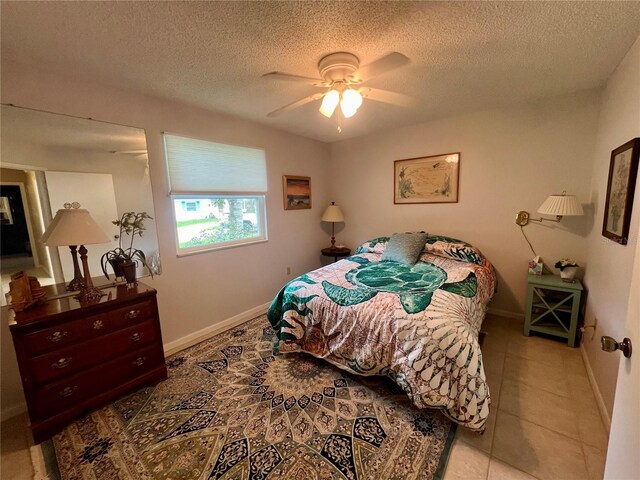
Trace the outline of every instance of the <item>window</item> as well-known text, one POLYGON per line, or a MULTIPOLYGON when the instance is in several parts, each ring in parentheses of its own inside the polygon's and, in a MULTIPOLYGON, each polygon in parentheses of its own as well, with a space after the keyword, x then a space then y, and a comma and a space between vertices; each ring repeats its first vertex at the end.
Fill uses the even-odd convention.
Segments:
POLYGON ((263 150, 259 149, 229 145, 165 134, 164 139, 170 189, 177 235, 177 249, 178 255, 267 241, 265 196, 267 187, 265 154, 263 150))

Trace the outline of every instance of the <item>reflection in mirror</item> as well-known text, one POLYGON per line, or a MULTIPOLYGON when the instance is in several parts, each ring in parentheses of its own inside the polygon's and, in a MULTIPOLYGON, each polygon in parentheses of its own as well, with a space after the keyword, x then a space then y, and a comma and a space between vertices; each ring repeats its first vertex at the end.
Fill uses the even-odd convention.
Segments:
MULTIPOLYGON (((2 127, 0 186, 1 247, 2 301, 5 305, 11 274, 21 270, 37 277, 41 285, 68 282, 74 277, 73 264, 68 247, 45 247, 41 241, 42 235, 58 209, 64 208, 65 203, 77 202, 88 211, 109 238, 111 242, 87 246, 90 270, 95 277, 102 274, 100 259, 104 253, 122 244, 128 246, 131 238, 119 238, 119 228, 112 224, 126 212, 145 212, 155 218, 149 174, 145 130, 135 128, 11 106, 2 105, 1 117, 2 127)), ((158 241, 154 219, 145 221, 146 230, 143 236, 135 238, 134 246, 157 263, 158 241)), ((138 265, 138 276, 148 273, 143 265, 138 265)))

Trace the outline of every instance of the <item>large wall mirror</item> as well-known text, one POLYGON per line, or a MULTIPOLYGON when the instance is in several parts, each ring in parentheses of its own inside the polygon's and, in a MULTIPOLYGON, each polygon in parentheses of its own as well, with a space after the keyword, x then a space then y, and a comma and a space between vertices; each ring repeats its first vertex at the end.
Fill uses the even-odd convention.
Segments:
MULTIPOLYGON (((1 105, 1 139, 0 204, 2 301, 5 305, 11 275, 20 270, 37 277, 42 285, 67 282, 73 278, 73 267, 68 247, 53 248, 44 246, 40 239, 58 209, 64 208, 65 203, 79 202, 82 208, 86 208, 110 239, 110 243, 87 245, 91 276, 103 275, 99 260, 104 253, 118 246, 119 242, 129 242, 131 238, 119 237, 119 228, 111 223, 125 212, 145 212, 155 218, 149 173, 145 132, 141 129, 11 106, 1 105)), ((134 246, 153 258, 157 256, 158 244, 155 219, 145 221, 146 230, 142 237, 136 237, 134 246)), ((146 275, 146 269, 141 265, 137 274, 146 275)))

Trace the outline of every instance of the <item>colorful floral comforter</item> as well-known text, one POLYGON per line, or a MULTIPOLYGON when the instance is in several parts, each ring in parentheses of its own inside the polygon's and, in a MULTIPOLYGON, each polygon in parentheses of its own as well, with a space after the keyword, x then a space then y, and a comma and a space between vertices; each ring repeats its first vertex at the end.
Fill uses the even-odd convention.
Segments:
POLYGON ((493 268, 480 252, 468 244, 448 237, 429 235, 425 248, 415 266, 392 262, 379 262, 389 237, 377 238, 362 245, 353 256, 303 275, 288 283, 278 294, 270 306, 268 317, 279 338, 276 348, 283 352, 307 352, 352 373, 366 375, 385 375, 396 381, 418 408, 440 408, 451 419, 473 430, 483 431, 489 411, 490 397, 477 336, 488 305, 495 289, 495 276, 493 268))

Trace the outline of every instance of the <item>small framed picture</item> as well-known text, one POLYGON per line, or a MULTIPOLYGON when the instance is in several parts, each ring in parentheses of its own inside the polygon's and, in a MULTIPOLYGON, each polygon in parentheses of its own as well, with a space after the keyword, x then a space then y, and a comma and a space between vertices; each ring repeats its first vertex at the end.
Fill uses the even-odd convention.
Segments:
POLYGON ((394 161, 394 204, 433 203, 458 203, 458 198, 460 152, 408 159, 394 161))
POLYGON ((310 177, 301 176, 283 175, 283 193, 284 209, 289 210, 310 209, 312 205, 311 198, 311 181, 310 177))
POLYGON ((640 137, 628 142, 612 151, 611 156, 607 190, 606 194, 602 235, 622 245, 627 244, 630 225, 639 160, 640 150, 640 137))

